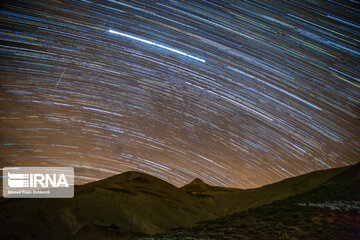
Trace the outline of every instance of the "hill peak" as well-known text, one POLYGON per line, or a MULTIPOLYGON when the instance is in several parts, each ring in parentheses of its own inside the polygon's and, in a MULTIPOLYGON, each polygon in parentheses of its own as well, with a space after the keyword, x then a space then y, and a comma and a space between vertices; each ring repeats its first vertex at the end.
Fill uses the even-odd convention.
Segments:
POLYGON ((191 181, 188 185, 188 186, 192 186, 196 187, 195 186, 203 188, 206 187, 204 188, 211 186, 207 184, 205 182, 199 178, 195 178, 195 179, 191 181))
POLYGON ((185 191, 198 192, 203 192, 208 190, 212 188, 211 186, 207 184, 202 180, 198 178, 195 178, 193 181, 188 184, 183 186, 182 189, 187 190, 185 191))
POLYGON ((132 188, 147 185, 147 187, 150 187, 154 189, 172 187, 170 188, 176 187, 169 183, 157 177, 143 172, 133 171, 129 171, 119 174, 98 181, 86 184, 88 186, 99 186, 103 188, 103 187, 110 186, 121 186, 121 188, 127 188, 127 190, 131 189, 132 188))
POLYGON ((204 181, 199 178, 195 178, 193 181, 188 184, 189 185, 207 185, 204 181))

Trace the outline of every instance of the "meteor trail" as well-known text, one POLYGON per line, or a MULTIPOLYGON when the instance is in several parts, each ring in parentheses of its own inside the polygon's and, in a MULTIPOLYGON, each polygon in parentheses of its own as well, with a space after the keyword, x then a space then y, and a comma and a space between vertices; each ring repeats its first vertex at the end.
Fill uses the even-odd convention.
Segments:
POLYGON ((112 33, 119 35, 135 40, 152 45, 168 50, 179 54, 185 56, 189 57, 198 61, 205 63, 205 60, 194 56, 181 51, 173 48, 168 47, 164 45, 160 44, 147 40, 134 36, 124 33, 116 31, 110 29, 109 32, 112 33))
POLYGON ((64 74, 68 67, 67 66, 64 70, 57 83, 55 89, 57 89, 58 85, 60 82, 64 74))

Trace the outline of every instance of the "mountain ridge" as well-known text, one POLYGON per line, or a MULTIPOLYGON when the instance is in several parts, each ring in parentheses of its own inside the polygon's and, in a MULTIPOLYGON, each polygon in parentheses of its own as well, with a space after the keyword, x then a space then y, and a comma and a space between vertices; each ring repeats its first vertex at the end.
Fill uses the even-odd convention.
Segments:
POLYGON ((165 233, 174 228, 187 228, 204 221, 211 221, 237 213, 259 208, 273 202, 284 200, 315 189, 331 179, 342 174, 348 176, 347 172, 359 168, 360 164, 344 167, 317 171, 254 189, 241 189, 227 188, 209 185, 200 179, 195 179, 191 182, 179 188, 159 178, 140 172, 128 172, 113 176, 106 179, 75 187, 75 197, 71 199, 0 199, 0 235, 10 239, 26 234, 30 235, 27 239, 60 239, 64 238, 73 239, 85 239, 90 236, 106 239, 134 239, 143 236, 165 233), (52 236, 53 231, 59 232, 59 236, 52 236), (43 224, 45 220, 51 227, 43 224))
MULTIPOLYGON (((228 215, 217 219, 198 223, 189 228, 180 228, 161 235, 151 237, 150 240, 171 239, 294 239, 355 240, 360 239, 360 163, 347 167, 326 181, 308 191, 264 205, 228 215)), ((150 238, 141 238, 147 240, 150 238)))

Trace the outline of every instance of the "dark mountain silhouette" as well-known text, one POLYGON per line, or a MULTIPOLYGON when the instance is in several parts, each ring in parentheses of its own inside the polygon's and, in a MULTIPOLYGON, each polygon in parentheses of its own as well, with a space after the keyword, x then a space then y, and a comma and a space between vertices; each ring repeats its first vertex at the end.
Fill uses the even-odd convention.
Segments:
MULTIPOLYGON (((360 163, 352 166, 335 170, 337 173, 327 180, 308 190, 296 195, 275 201, 269 204, 228 215, 219 219, 199 223, 190 228, 185 228, 174 230, 166 234, 143 239, 150 239, 154 240, 161 239, 316 239, 337 240, 342 239, 353 240, 360 239, 360 163)), ((301 187, 295 182, 302 183, 301 188, 305 187, 306 183, 318 180, 334 170, 325 170, 290 179, 261 188, 269 190, 276 186, 287 186, 291 188, 296 188, 301 187)))
POLYGON ((359 164, 351 166, 314 172, 255 189, 244 190, 211 186, 198 179, 180 188, 174 186, 153 176, 137 172, 128 172, 95 182, 76 187, 74 199, 0 199, 0 239, 136 239, 152 235, 156 239, 208 238, 213 239, 262 239, 275 239, 280 238, 289 239, 293 236, 308 239, 312 231, 311 225, 323 230, 321 226, 330 227, 342 219, 345 225, 337 231, 348 233, 350 237, 357 236, 359 229, 353 226, 359 221, 359 213, 355 210, 343 211, 313 206, 315 204, 333 201, 335 205, 342 201, 350 201, 350 205, 359 200, 359 164), (322 223, 329 220, 328 214, 335 214, 333 223, 327 225, 322 223), (257 233, 263 231, 263 236, 257 233), (305 230, 300 226, 307 226, 305 230))

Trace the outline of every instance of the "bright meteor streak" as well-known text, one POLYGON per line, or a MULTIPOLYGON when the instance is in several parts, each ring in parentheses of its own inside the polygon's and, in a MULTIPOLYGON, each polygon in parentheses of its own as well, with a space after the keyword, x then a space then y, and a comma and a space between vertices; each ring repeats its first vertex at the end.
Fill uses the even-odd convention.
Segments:
POLYGON ((135 40, 152 45, 168 50, 191 58, 199 61, 205 63, 205 60, 194 56, 186 53, 179 50, 168 47, 151 41, 147 40, 134 36, 120 32, 109 29, 109 32, 112 33, 120 35, 131 39, 135 40))

